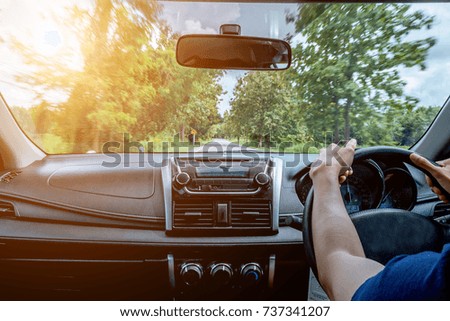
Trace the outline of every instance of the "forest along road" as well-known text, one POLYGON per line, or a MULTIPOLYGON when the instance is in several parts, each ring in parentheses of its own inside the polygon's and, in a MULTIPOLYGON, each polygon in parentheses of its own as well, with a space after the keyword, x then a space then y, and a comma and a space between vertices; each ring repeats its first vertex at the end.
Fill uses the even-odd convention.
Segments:
POLYGON ((251 148, 245 147, 221 138, 217 138, 206 144, 195 148, 192 150, 196 153, 226 153, 246 151, 251 152, 255 152, 258 150, 251 148))

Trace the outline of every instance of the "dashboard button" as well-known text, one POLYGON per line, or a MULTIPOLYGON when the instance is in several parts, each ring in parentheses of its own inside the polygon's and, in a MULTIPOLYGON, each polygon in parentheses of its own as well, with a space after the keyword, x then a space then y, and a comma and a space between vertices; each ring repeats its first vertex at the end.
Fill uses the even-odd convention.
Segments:
POLYGON ((262 278, 263 276, 263 271, 259 264, 257 263, 248 263, 242 266, 241 267, 240 274, 242 281, 243 285, 249 286, 258 284, 262 278))
POLYGON ((199 283, 203 276, 203 269, 201 265, 194 263, 184 263, 181 268, 180 275, 182 279, 184 284, 188 286, 195 286, 199 283))
POLYGON ((175 182, 178 186, 182 187, 186 185, 190 182, 191 178, 190 178, 189 174, 188 174, 184 172, 180 172, 182 173, 178 173, 175 177, 175 182))
POLYGON ((228 209, 228 204, 226 203, 218 203, 217 206, 217 216, 216 220, 219 225, 228 225, 229 220, 228 209))
POLYGON ((263 172, 261 172, 256 175, 255 174, 254 180, 256 184, 262 187, 267 186, 270 182, 270 176, 267 174, 263 172))
POLYGON ((223 286, 229 284, 231 280, 233 275, 233 271, 232 267, 228 264, 224 263, 218 263, 210 266, 210 277, 211 275, 213 281, 216 286, 223 286))

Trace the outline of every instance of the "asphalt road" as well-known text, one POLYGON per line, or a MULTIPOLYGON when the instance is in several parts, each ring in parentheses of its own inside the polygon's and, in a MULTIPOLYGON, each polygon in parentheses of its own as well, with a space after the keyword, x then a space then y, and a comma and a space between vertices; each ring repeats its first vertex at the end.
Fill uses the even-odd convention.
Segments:
POLYGON ((256 149, 245 147, 242 146, 225 139, 219 138, 215 138, 217 139, 214 139, 210 142, 206 144, 199 147, 194 148, 194 152, 205 153, 214 153, 235 152, 239 152, 243 150, 252 151, 257 151, 256 149))

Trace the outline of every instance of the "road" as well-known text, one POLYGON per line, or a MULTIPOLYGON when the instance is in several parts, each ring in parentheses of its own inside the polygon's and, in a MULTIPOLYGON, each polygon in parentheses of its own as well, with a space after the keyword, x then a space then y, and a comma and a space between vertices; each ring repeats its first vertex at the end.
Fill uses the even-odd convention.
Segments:
POLYGON ((214 139, 210 142, 206 144, 199 147, 194 148, 194 152, 205 153, 216 153, 214 152, 220 153, 229 152, 227 153, 234 152, 239 152, 243 150, 250 151, 254 152, 258 150, 255 149, 242 146, 225 139, 219 138, 215 138, 217 139, 214 139))

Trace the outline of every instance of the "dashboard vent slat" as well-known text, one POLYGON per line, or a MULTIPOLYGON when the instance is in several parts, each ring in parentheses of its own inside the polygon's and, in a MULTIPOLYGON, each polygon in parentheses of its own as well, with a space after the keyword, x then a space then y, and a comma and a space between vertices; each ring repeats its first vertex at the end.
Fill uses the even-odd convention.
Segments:
POLYGON ((13 204, 8 202, 0 201, 0 217, 14 217, 15 215, 15 209, 13 204))
POLYGON ((433 216, 435 220, 441 223, 445 224, 450 223, 450 204, 444 203, 437 203, 435 207, 433 216))
POLYGON ((0 176, 0 182, 7 183, 9 183, 21 173, 21 171, 19 170, 12 170, 14 171, 10 171, 0 176))
POLYGON ((262 201, 254 202, 248 201, 246 202, 233 202, 231 206, 231 225, 234 227, 262 228, 271 226, 271 205, 269 201, 262 201))
POLYGON ((228 219, 226 223, 220 220, 218 205, 224 203, 224 201, 216 201, 205 199, 198 199, 194 200, 177 200, 173 205, 173 228, 183 230, 211 230, 226 229, 229 231, 236 229, 255 230, 270 230, 272 226, 271 202, 266 200, 233 200, 225 202, 228 206, 228 219))
POLYGON ((213 227, 213 202, 176 202, 174 206, 174 227, 197 228, 213 227))

